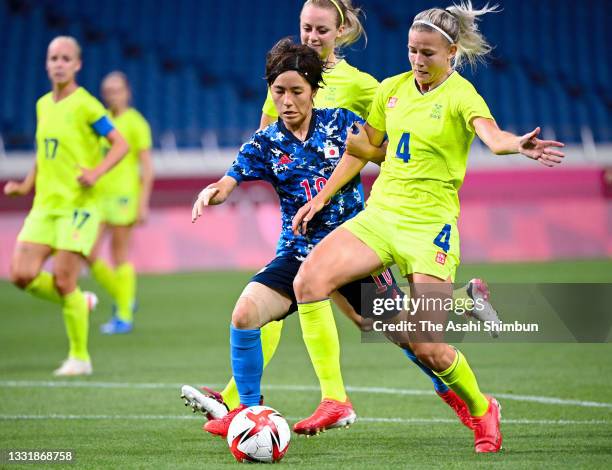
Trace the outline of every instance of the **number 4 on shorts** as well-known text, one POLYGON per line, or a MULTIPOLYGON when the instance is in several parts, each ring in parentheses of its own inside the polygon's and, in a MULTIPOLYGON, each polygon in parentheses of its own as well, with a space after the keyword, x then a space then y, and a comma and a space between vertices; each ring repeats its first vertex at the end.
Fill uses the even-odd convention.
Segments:
POLYGON ((436 237, 433 242, 437 246, 443 250, 446 254, 450 248, 451 224, 445 224, 441 231, 436 237))

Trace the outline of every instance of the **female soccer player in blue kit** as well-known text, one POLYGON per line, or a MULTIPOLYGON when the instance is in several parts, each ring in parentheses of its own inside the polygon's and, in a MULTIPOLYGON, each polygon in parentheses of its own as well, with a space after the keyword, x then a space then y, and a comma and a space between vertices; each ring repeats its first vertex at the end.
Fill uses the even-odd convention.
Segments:
MULTIPOLYGON (((267 56, 266 77, 280 116, 277 122, 258 132, 242 147, 233 165, 222 179, 203 190, 194 205, 193 220, 201 215, 205 206, 223 203, 241 181, 264 180, 274 185, 281 202, 282 228, 275 259, 254 276, 241 295, 233 311, 230 332, 232 368, 241 404, 221 418, 208 421, 204 429, 214 434, 225 435, 232 419, 241 409, 260 403, 260 383, 263 370, 263 358, 260 328, 269 322, 283 318, 297 309, 292 288, 293 279, 302 261, 316 244, 335 227, 357 214, 363 207, 363 194, 359 177, 355 177, 334 199, 325 210, 323 221, 312 228, 307 237, 295 237, 291 229, 291 221, 300 206, 308 201, 323 187, 343 152, 348 130, 354 122, 364 122, 354 112, 344 109, 314 109, 312 100, 322 82, 323 62, 314 50, 286 39, 279 42, 267 56)), ((331 399, 331 420, 326 427, 336 427, 351 424, 356 416, 343 390, 339 366, 339 343, 333 316, 304 315, 300 317, 303 336, 320 382, 323 397, 331 399), (320 362, 320 358, 331 353, 331 358, 320 362)), ((339 291, 357 312, 361 311, 361 282, 339 291)), ((372 283, 372 277, 363 280, 372 283)))

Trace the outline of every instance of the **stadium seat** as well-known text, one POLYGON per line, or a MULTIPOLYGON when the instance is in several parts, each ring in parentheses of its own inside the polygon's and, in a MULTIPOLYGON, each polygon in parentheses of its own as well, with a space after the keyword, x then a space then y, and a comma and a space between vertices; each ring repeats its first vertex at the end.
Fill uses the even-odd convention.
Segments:
MULTIPOLYGON (((301 7, 298 3, 261 0, 256 9, 250 0, 237 0, 231 3, 192 0, 136 2, 76 0, 38 2, 0 2, 0 28, 3 32, 0 60, 11 70, 20 68, 21 75, 5 74, 0 85, 0 132, 9 136, 4 140, 8 149, 34 140, 33 106, 37 98, 48 90, 48 80, 41 71, 47 42, 57 34, 72 34, 83 44, 84 67, 79 78, 81 84, 97 95, 102 76, 114 69, 124 69, 133 85, 135 104, 151 122, 154 133, 172 131, 180 147, 200 146, 201 135, 208 131, 218 134, 220 145, 235 146, 257 125, 266 87, 263 80, 265 53, 280 37, 299 34, 298 16, 301 7)), ((534 3, 506 0, 500 13, 486 18, 482 25, 483 32, 495 47, 484 73, 466 68, 463 72, 484 96, 500 123, 520 131, 529 129, 536 124, 555 129, 557 136, 571 142, 580 140, 580 126, 590 126, 596 141, 608 141, 610 137, 609 119, 612 102, 610 83, 610 61, 603 22, 592 22, 593 15, 603 18, 608 10, 605 0, 591 0, 575 3, 544 0, 534 3), (586 49, 602 60, 583 60, 584 74, 574 74, 576 57, 586 49), (540 55, 540 50, 555 50, 555 54, 540 55), (589 83, 580 82, 582 76, 589 76, 589 83)), ((390 2, 379 0, 362 0, 361 4, 366 12, 367 48, 363 40, 343 52, 349 62, 380 79, 409 70, 405 36, 411 20, 417 12, 431 6, 430 1, 390 2)))

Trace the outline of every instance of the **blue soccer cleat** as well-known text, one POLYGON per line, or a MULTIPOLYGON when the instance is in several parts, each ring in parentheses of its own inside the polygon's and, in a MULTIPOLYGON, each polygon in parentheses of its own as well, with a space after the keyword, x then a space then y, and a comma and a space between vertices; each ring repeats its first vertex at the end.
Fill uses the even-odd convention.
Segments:
POLYGON ((133 328, 133 323, 124 321, 115 316, 113 316, 106 324, 101 325, 100 329, 101 333, 108 335, 123 334, 127 334, 131 332, 133 328))

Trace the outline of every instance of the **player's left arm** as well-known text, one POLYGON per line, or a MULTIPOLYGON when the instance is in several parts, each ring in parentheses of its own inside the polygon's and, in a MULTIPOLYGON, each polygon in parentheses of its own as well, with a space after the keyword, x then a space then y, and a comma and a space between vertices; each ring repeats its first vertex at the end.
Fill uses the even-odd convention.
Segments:
POLYGON ((474 117, 471 123, 477 135, 489 148, 494 153, 498 155, 511 154, 519 153, 539 162, 548 167, 553 167, 561 163, 565 155, 562 151, 555 149, 565 147, 562 142, 550 140, 542 140, 537 138, 540 132, 540 127, 535 128, 534 130, 521 136, 518 136, 509 132, 501 130, 493 119, 478 117, 474 117))
POLYGON ((139 204, 138 219, 138 223, 144 223, 148 217, 150 204, 150 200, 155 176, 153 162, 150 148, 140 150, 139 154, 141 181, 141 188, 139 204))
POLYGON ((118 130, 113 128, 105 136, 111 145, 110 149, 104 159, 94 169, 81 168, 81 173, 77 180, 84 186, 90 187, 94 185, 99 178, 115 166, 125 155, 129 149, 128 144, 118 130))

